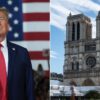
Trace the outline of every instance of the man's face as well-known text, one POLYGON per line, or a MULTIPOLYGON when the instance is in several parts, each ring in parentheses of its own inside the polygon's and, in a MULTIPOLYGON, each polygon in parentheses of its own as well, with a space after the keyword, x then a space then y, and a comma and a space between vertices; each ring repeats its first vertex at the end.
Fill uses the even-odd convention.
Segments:
POLYGON ((2 42, 5 38, 9 28, 9 26, 7 18, 3 12, 0 12, 0 42, 2 42))

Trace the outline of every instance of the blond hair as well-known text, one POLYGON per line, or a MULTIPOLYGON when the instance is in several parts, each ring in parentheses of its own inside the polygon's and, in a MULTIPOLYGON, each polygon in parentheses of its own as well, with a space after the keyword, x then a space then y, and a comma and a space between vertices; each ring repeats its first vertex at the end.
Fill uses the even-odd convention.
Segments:
POLYGON ((6 8, 2 7, 0 7, 0 12, 3 12, 7 19, 8 21, 9 19, 9 12, 6 8))

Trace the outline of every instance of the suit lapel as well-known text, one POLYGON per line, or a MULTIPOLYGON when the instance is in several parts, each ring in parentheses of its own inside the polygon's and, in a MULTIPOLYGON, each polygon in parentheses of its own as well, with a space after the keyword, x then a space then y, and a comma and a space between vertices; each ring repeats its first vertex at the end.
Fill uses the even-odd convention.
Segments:
POLYGON ((15 61, 16 55, 15 57, 16 53, 16 50, 14 46, 11 44, 13 43, 7 42, 8 50, 8 83, 9 85, 12 81, 13 77, 12 79, 13 75, 13 71, 15 63, 15 61), (9 83, 9 82, 10 82, 10 83, 9 83))

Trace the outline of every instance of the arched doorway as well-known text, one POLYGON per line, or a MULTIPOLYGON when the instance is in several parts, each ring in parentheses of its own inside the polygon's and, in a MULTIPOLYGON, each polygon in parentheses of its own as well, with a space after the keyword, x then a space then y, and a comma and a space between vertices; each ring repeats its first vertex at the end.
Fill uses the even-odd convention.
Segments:
POLYGON ((85 80, 84 81, 82 84, 84 86, 95 86, 95 84, 92 79, 89 78, 85 80))

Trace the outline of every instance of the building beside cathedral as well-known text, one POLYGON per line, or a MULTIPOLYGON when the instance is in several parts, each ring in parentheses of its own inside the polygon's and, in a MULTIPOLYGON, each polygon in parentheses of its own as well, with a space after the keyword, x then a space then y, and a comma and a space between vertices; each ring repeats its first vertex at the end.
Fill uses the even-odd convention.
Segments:
POLYGON ((93 86, 100 85, 100 12, 98 12, 98 14, 96 18, 96 38, 92 38, 92 26, 90 18, 86 16, 83 14, 73 15, 69 14, 68 18, 67 16, 66 31, 66 40, 64 44, 65 46, 65 56, 63 72, 64 72, 64 84, 66 85, 70 85, 85 86, 93 86))

